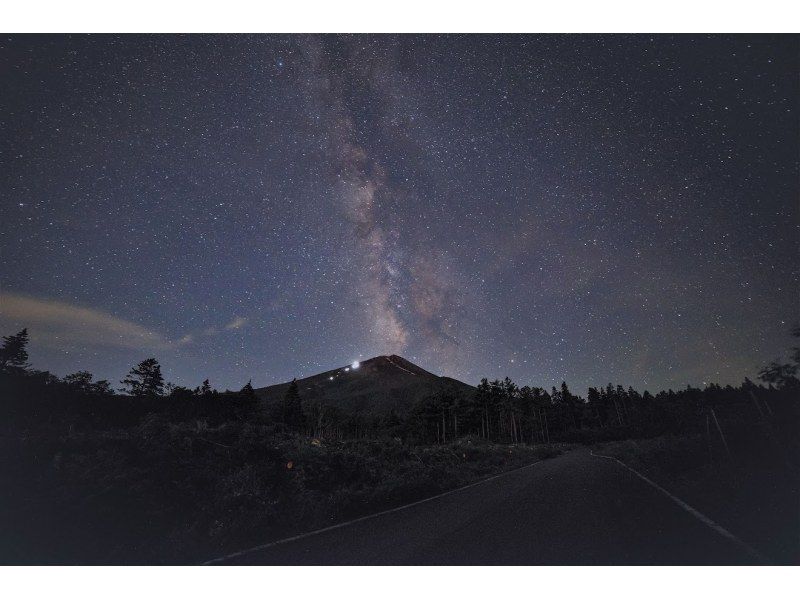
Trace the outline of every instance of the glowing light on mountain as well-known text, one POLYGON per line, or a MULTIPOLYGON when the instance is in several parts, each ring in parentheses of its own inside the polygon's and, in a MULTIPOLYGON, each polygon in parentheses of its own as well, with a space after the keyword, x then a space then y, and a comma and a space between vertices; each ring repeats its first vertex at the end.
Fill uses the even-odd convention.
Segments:
POLYGON ((360 363, 359 361, 355 361, 351 364, 351 368, 354 370, 359 368, 360 367, 360 363))

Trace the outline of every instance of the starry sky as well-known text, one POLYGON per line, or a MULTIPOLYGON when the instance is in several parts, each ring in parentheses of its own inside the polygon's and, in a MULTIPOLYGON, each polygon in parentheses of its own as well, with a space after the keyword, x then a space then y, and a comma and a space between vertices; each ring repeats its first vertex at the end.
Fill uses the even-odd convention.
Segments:
POLYGON ((455 35, 405 36, 14 36, 0 38, 0 334, 29 326, 33 366, 61 375, 84 368, 116 383, 135 362, 155 355, 170 381, 195 387, 207 376, 218 389, 268 385, 382 354, 397 353, 431 371, 471 382, 508 375, 519 383, 548 387, 565 379, 582 394, 587 386, 613 382, 654 390, 707 382, 736 383, 790 347, 789 329, 798 321, 798 99, 798 36, 521 36, 455 35))

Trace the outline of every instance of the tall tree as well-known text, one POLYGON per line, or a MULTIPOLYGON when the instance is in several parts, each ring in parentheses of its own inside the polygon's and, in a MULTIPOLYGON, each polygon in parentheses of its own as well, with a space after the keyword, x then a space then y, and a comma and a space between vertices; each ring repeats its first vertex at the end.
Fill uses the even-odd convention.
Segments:
POLYGON ((474 408, 478 419, 480 423, 480 436, 485 439, 488 439, 490 434, 489 425, 489 411, 491 403, 491 392, 489 383, 487 379, 483 378, 477 388, 474 398, 474 408))
POLYGON ((598 423, 600 427, 603 427, 606 418, 605 415, 605 410, 601 400, 601 394, 596 387, 589 387, 587 393, 587 402, 591 411, 591 416, 598 423))
POLYGON ((291 429, 298 431, 302 431, 305 427, 305 415, 303 410, 302 403, 296 379, 293 379, 288 388, 284 398, 283 413, 284 423, 291 429))
POLYGON ((27 346, 29 339, 26 327, 16 334, 3 337, 3 344, 0 348, 0 370, 10 372, 15 371, 19 372, 25 370, 28 366, 27 361, 28 359, 27 346))
POLYGON ((163 396, 164 392, 164 382, 161 370, 160 365, 155 358, 148 358, 139 363, 136 367, 132 368, 126 378, 120 382, 128 388, 122 390, 127 390, 132 396, 143 397, 152 397, 163 396))
POLYGON ((256 395, 252 386, 251 380, 250 379, 240 391, 240 395, 245 399, 254 400, 256 399, 256 395))

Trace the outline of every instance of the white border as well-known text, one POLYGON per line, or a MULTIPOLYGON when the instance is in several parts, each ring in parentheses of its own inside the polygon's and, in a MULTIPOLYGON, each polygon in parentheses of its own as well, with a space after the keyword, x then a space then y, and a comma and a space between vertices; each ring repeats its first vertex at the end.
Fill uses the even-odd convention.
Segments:
POLYGON ((1 29, 6 32, 152 32, 159 33, 182 32, 420 32, 646 32, 653 33, 676 32, 797 32, 799 25, 797 4, 784 0, 741 1, 699 0, 646 1, 640 0, 568 0, 550 1, 496 0, 480 2, 473 0, 404 0, 398 3, 375 0, 260 0, 228 0, 221 2, 206 0, 140 0, 136 2, 110 2, 106 0, 20 0, 4 3, 1 29))
POLYGON ((96 597, 137 598, 144 596, 177 596, 191 598, 216 598, 246 596, 272 596, 328 598, 421 598, 429 596, 468 597, 537 596, 611 598, 674 598, 678 596, 718 596, 726 598, 761 596, 779 598, 795 596, 799 577, 796 567, 394 567, 96 567, 6 568, 2 570, 4 589, 9 596, 76 598, 96 597))
MULTIPOLYGON (((148 0, 127 3, 104 0, 16 1, 4 2, 0 27, 4 32, 400 32, 752 32, 795 33, 799 29, 797 4, 778 0, 710 2, 697 0, 649 1, 613 0, 540 2, 517 0, 469 1, 406 0, 397 2, 343 0, 282 2, 229 0, 225 2, 148 0)), ((800 583, 799 567, 728 568, 588 567, 518 567, 406 568, 394 567, 342 568, 272 567, 268 568, 76 567, 6 567, 1 570, 4 591, 11 596, 32 596, 141 598, 143 594, 187 596, 191 598, 249 595, 265 596, 366 597, 382 596, 408 598, 409 594, 447 596, 567 596, 672 598, 676 595, 767 596, 774 598, 793 595, 800 583)))

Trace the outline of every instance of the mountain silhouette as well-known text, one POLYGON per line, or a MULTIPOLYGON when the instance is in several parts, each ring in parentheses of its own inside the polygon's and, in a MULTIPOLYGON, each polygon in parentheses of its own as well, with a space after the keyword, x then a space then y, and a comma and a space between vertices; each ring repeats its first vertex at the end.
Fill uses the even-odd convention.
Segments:
MULTIPOLYGON (((406 410, 417 400, 438 393, 449 393, 455 395, 466 395, 475 391, 474 387, 455 379, 436 375, 397 355, 382 355, 358 363, 356 367, 351 364, 297 380, 298 388, 304 402, 313 401, 329 402, 347 410, 356 410, 369 413, 385 413, 393 409, 400 411, 406 410)), ((281 384, 255 389, 256 394, 267 401, 282 400, 291 382, 281 384)))

